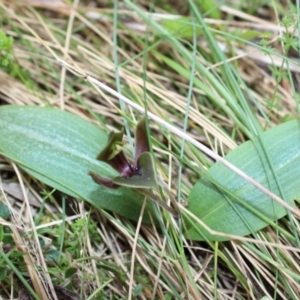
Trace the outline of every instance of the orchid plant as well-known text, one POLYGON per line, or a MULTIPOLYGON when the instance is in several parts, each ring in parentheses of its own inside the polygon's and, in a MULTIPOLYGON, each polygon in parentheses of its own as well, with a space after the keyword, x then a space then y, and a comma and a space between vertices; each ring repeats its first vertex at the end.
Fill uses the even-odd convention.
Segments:
POLYGON ((155 166, 153 157, 150 151, 149 141, 146 126, 145 118, 142 118, 137 125, 135 137, 135 159, 133 165, 129 162, 124 153, 122 148, 123 144, 122 140, 124 132, 123 130, 119 132, 111 132, 109 135, 108 142, 105 148, 98 154, 97 159, 106 163, 119 172, 120 176, 109 178, 104 177, 99 174, 90 171, 89 173, 92 178, 97 184, 102 185, 108 188, 116 189, 122 186, 131 187, 144 194, 164 208, 176 216, 176 212, 164 202, 159 199, 153 193, 149 193, 148 190, 153 188, 157 188, 157 178, 155 170, 155 166))

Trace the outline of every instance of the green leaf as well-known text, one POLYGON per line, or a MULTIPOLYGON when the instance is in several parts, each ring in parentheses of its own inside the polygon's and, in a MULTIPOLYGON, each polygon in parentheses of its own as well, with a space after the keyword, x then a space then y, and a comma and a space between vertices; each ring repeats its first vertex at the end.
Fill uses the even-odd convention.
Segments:
POLYGON ((239 41, 242 43, 244 43, 245 40, 248 41, 252 40, 261 36, 263 34, 259 31, 254 30, 250 30, 242 31, 239 30, 231 33, 232 34, 239 38, 239 41))
POLYGON ((196 32, 197 36, 202 34, 202 29, 197 25, 193 24, 191 18, 187 17, 182 17, 173 20, 171 19, 167 19, 162 21, 161 24, 164 28, 165 29, 173 35, 179 38, 191 38, 194 34, 194 26, 196 26, 196 32))
POLYGON ((7 280, 7 268, 0 268, 0 282, 5 280, 6 278, 7 280))
MULTIPOLYGON (((201 178, 192 190, 188 198, 188 209, 210 228, 216 231, 239 236, 244 236, 261 229, 287 214, 287 210, 220 163, 216 163, 208 171, 205 177, 201 178)), ((285 199, 291 206, 295 207, 294 199, 299 199, 300 193, 300 127, 298 121, 290 121, 262 133, 262 140, 267 152, 264 152, 258 142, 254 144, 252 141, 248 141, 229 153, 225 159, 239 168, 274 193, 285 199), (264 153, 269 157, 283 192, 280 193, 269 163, 264 153)), ((225 240, 227 239, 212 235, 197 222, 186 220, 188 230, 184 236, 193 240, 225 240)))
POLYGON ((6 204, 2 203, 0 203, 0 218, 7 219, 11 216, 10 210, 9 209, 6 204))
POLYGON ((136 297, 140 295, 142 291, 143 287, 142 284, 137 284, 134 289, 133 292, 133 296, 136 297))
POLYGON ((196 0, 195 2, 202 14, 209 14, 207 15, 211 18, 217 19, 221 19, 221 13, 218 7, 219 4, 218 1, 212 0, 204 0, 206 1, 200 0, 196 0))
POLYGON ((78 268, 71 267, 69 268, 65 271, 65 278, 68 278, 74 275, 75 273, 76 275, 77 269, 78 268))
POLYGON ((144 197, 139 193, 128 188, 124 187, 117 190, 108 189, 95 183, 87 172, 91 171, 112 179, 119 174, 108 165, 96 159, 99 150, 103 149, 107 143, 107 135, 96 126, 89 122, 66 112, 57 109, 26 106, 1 106, 0 111, 0 153, 16 163, 27 172, 46 184, 67 194, 86 201, 97 207, 110 210, 135 221, 138 217, 144 197))

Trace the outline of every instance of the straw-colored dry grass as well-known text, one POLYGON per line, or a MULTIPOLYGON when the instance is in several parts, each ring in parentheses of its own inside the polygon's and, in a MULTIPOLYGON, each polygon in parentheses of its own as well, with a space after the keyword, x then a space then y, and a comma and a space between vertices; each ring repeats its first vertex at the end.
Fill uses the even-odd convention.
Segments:
MULTIPOLYGON (((7 204, 13 215, 9 222, 2 220, 1 224, 8 230, 18 247, 14 249, 12 240, 6 252, 13 251, 11 258, 26 278, 30 277, 36 293, 43 299, 126 299, 252 299, 259 299, 264 296, 280 299, 299 299, 299 256, 295 244, 283 237, 278 238, 272 229, 266 229, 250 241, 235 241, 223 243, 200 243, 174 238, 177 220, 163 224, 171 236, 161 235, 161 228, 132 222, 118 216, 105 214, 80 201, 63 196, 30 177, 5 158, 1 157, 0 166, 2 179, 1 202, 7 204), (58 290, 58 285, 74 292, 68 296, 64 289, 58 290), (24 255, 22 260, 15 255, 21 251, 24 255)), ((117 28, 113 22, 116 6, 95 7, 97 1, 74 1, 71 6, 59 1, 27 1, 1 1, 0 8, 3 31, 14 39, 11 69, 0 68, 0 104, 32 105, 57 107, 97 123, 106 132, 124 125, 124 119, 130 120, 127 128, 133 132, 132 122, 140 118, 141 112, 85 80, 88 75, 119 92, 143 108, 145 96, 149 111, 158 118, 171 124, 184 135, 183 127, 186 111, 190 80, 170 67, 158 54, 163 54, 182 66, 189 65, 178 49, 146 23, 130 6, 120 3, 116 17, 120 23, 117 28)), ((245 94, 249 93, 256 102, 253 106, 263 126, 270 127, 262 113, 268 115, 271 123, 278 124, 285 118, 298 116, 291 84, 287 79, 277 80, 268 69, 269 65, 281 67, 285 56, 265 55, 253 45, 235 41, 221 34, 217 39, 220 49, 226 50, 229 62, 235 64, 244 85, 245 94), (276 103, 267 103, 266 99, 274 97, 276 103)), ((177 199, 179 177, 181 198, 185 201, 200 172, 214 160, 208 157, 202 157, 191 144, 186 144, 181 168, 179 157, 182 138, 150 119, 154 151, 156 155, 158 173, 177 199)), ((194 85, 190 99, 187 131, 189 136, 221 155, 233 149, 248 137, 222 107, 228 106, 220 96, 220 106, 209 101, 202 90, 194 85)), ((277 24, 272 8, 260 8, 261 15, 253 16, 225 4, 220 8, 225 19, 205 18, 206 24, 222 32, 259 30, 270 33, 269 39, 278 52, 282 53, 279 37, 286 28, 277 24), (271 16, 267 22, 266 14, 271 16)), ((0 285, 0 299, 10 299, 22 286, 14 275, 13 269, 1 260, 0 268, 8 270, 0 285)), ((155 8, 153 19, 160 22, 165 18, 178 18, 175 11, 167 12, 163 6, 155 8)), ((208 69, 222 77, 221 68, 225 61, 208 64, 198 53, 195 57, 208 69)), ((210 56, 214 50, 209 48, 207 42, 199 34, 198 51, 205 56, 210 56)), ((299 64, 291 66, 295 88, 299 85, 299 64)), ((205 83, 212 90, 216 90, 202 74, 196 73, 194 77, 205 83)), ((139 6, 143 11, 148 4, 140 1, 139 6)), ((192 43, 192 38, 186 38, 187 49, 192 43)), ((292 37, 296 35, 291 26, 292 37)), ((26 295, 23 287, 21 294, 26 295)))

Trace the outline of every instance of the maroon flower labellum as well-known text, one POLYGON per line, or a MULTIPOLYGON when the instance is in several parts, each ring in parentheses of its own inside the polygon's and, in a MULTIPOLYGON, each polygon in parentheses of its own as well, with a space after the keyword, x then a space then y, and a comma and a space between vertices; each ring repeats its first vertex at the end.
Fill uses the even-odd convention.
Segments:
POLYGON ((123 134, 123 130, 119 132, 111 132, 106 147, 101 151, 97 157, 97 159, 108 164, 121 174, 114 178, 105 178, 98 174, 90 171, 89 173, 95 182, 109 188, 119 188, 120 186, 124 186, 136 188, 155 188, 157 184, 154 161, 152 155, 149 151, 150 150, 146 126, 145 118, 142 118, 138 124, 136 129, 135 142, 135 159, 133 165, 128 161, 122 149, 123 144, 122 140, 123 134))

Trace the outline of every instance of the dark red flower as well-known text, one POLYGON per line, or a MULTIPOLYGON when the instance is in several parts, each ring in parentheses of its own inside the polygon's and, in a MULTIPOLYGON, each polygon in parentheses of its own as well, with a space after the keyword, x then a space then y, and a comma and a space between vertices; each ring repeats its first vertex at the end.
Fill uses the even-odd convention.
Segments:
POLYGON ((145 118, 142 118, 138 124, 136 129, 135 144, 135 159, 133 165, 128 161, 122 149, 123 145, 122 139, 124 134, 123 130, 119 132, 111 132, 109 135, 108 142, 105 148, 101 151, 97 157, 97 159, 108 164, 121 174, 114 178, 106 178, 94 172, 88 172, 97 184, 103 185, 109 188, 118 188, 121 186, 126 186, 136 188, 155 188, 157 185, 156 175, 154 167, 154 161, 152 155, 149 151, 150 150, 146 126, 145 118))

